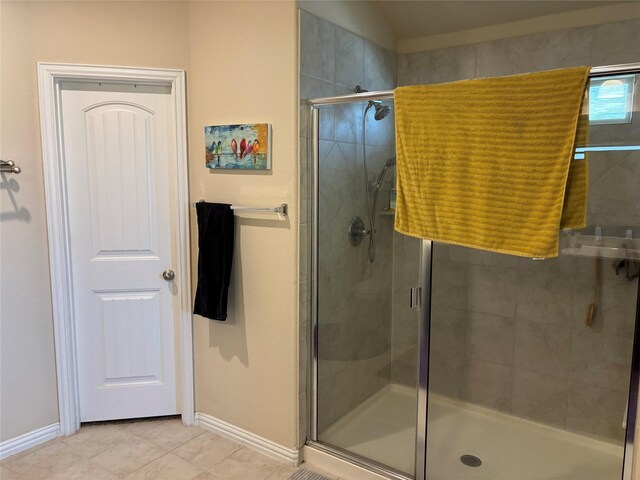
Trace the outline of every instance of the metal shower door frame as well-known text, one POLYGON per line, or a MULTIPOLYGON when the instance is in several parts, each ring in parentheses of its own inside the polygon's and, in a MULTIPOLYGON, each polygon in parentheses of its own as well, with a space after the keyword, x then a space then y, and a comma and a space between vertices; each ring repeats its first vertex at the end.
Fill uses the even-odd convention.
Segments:
POLYGON ((417 408, 415 450, 415 477, 408 476, 399 471, 341 448, 323 443, 318 440, 318 312, 319 234, 318 229, 319 211, 319 107, 374 100, 393 100, 393 91, 386 91, 313 99, 308 101, 311 135, 308 155, 312 160, 313 181, 311 191, 312 206, 311 257, 311 322, 309 376, 308 382, 309 414, 309 432, 307 444, 319 450, 394 480, 426 480, 426 444, 428 388, 428 377, 431 285, 431 261, 432 241, 421 240, 420 273, 416 281, 420 289, 419 326, 419 346, 417 390, 417 408))
MULTIPOLYGON (((379 91, 311 99, 307 101, 312 141, 309 146, 308 154, 312 161, 313 182, 311 187, 312 215, 311 246, 311 312, 310 359, 308 373, 308 393, 309 405, 307 445, 394 480, 427 480, 427 430, 428 408, 429 352, 431 313, 431 294, 433 241, 422 240, 421 245, 419 285, 420 290, 419 350, 417 384, 417 407, 415 453, 415 477, 410 477, 387 466, 340 448, 322 443, 318 439, 317 423, 318 415, 318 259, 319 157, 319 107, 375 100, 393 100, 393 91, 379 91)), ((631 369, 627 422, 621 480, 633 480, 635 435, 640 381, 640 282, 639 280, 631 369)), ((609 75, 640 73, 640 63, 594 67, 590 71, 590 78, 609 75)), ((640 465, 635 467, 640 470, 640 465)))

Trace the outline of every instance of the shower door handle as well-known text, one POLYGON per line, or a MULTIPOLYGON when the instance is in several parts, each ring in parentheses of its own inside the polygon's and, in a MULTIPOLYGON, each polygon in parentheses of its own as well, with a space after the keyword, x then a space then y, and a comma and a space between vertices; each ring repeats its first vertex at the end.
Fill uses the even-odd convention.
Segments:
POLYGON ((421 306, 421 287, 412 287, 410 289, 409 308, 413 309, 418 308, 421 306))

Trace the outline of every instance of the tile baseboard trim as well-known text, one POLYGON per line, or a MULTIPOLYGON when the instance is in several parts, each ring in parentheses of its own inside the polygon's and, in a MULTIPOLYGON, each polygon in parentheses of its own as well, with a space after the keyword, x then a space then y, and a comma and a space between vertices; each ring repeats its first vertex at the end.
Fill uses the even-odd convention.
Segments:
POLYGON ((207 414, 196 412, 195 417, 196 425, 228 438, 262 453, 267 456, 297 467, 301 460, 300 450, 295 449, 291 449, 264 438, 217 418, 207 414))
POLYGON ((354 464, 309 445, 303 447, 304 464, 300 466, 305 469, 307 464, 318 468, 337 476, 342 479, 351 480, 390 480, 388 478, 354 464))
POLYGON ((0 443, 0 459, 4 459, 11 456, 60 436, 60 423, 55 423, 48 426, 37 429, 4 441, 0 443))

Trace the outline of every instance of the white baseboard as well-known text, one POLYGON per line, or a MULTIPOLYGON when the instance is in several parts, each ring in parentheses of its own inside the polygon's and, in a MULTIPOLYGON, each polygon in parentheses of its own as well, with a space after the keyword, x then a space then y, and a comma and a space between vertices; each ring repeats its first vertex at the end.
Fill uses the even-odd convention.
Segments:
POLYGON ((55 423, 50 425, 24 434, 4 441, 0 443, 0 459, 4 459, 8 457, 53 439, 60 435, 60 423, 55 423))
POLYGON ((300 462, 300 451, 295 449, 290 449, 281 445, 252 433, 207 414, 196 412, 195 417, 196 425, 200 426, 213 432, 247 446, 277 460, 284 462, 290 465, 297 466, 300 462))

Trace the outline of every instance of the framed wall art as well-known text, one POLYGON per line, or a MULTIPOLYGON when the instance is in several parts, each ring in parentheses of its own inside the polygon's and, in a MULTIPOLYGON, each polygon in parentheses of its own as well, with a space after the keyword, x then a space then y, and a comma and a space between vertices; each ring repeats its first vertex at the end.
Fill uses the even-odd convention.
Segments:
POLYGON ((271 170, 271 125, 263 122, 258 124, 248 124, 209 126, 204 126, 205 142, 205 159, 206 167, 213 169, 266 170, 271 170))

